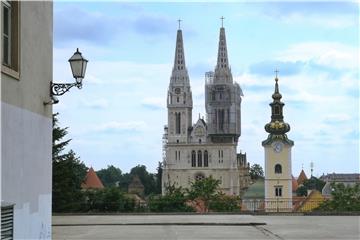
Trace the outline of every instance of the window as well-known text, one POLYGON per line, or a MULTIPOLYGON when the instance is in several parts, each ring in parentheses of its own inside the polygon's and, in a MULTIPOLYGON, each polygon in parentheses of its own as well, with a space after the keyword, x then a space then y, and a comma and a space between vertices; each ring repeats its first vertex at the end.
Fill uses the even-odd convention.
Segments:
POLYGON ((199 149, 198 154, 198 167, 202 167, 202 153, 199 149))
POLYGON ((274 113, 275 115, 279 115, 280 114, 280 110, 279 106, 275 106, 274 109, 274 113))
POLYGON ((3 65, 17 72, 19 68, 18 49, 18 28, 19 19, 18 15, 19 3, 18 1, 1 1, 1 9, 2 13, 1 26, 1 32, 2 44, 1 48, 3 49, 1 59, 3 65))
POLYGON ((179 97, 177 97, 177 101, 179 104, 179 97))
POLYGON ((175 113, 176 129, 176 134, 180 134, 181 130, 180 126, 181 122, 181 113, 175 113))
POLYGON ((282 166, 280 164, 276 164, 275 167, 275 174, 281 174, 282 172, 282 166))
POLYGON ((204 167, 208 167, 208 152, 206 149, 204 152, 204 167))
POLYGON ((282 187, 275 187, 275 196, 277 197, 281 197, 282 195, 282 187))
POLYGON ((195 167, 196 167, 196 153, 193 149, 191 156, 191 163, 192 165, 190 166, 195 167))
POLYGON ((195 177, 196 182, 197 181, 202 180, 206 177, 202 174, 197 174, 195 177))

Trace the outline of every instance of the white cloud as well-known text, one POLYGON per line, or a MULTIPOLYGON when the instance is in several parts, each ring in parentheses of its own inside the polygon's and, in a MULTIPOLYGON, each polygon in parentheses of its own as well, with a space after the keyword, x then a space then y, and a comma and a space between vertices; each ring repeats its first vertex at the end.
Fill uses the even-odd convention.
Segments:
POLYGON ((146 107, 154 109, 165 109, 166 107, 166 101, 161 97, 146 97, 148 98, 144 98, 141 103, 144 107, 146 107))
POLYGON ((286 50, 280 53, 276 57, 276 59, 284 61, 290 61, 297 62, 295 61, 312 62, 321 65, 327 66, 339 69, 357 69, 359 65, 359 55, 358 57, 359 48, 353 47, 343 44, 335 42, 303 42, 291 46, 286 50))
POLYGON ((87 99, 88 100, 82 100, 82 106, 95 109, 104 109, 109 107, 109 104, 108 100, 101 98, 103 99, 95 99, 91 100, 87 99))

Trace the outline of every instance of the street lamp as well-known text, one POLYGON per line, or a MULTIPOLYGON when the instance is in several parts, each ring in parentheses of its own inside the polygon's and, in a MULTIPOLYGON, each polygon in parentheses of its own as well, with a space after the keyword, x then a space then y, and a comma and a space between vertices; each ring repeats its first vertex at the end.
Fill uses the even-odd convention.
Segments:
POLYGON ((50 85, 50 92, 51 102, 45 103, 46 104, 51 104, 49 103, 55 104, 59 102, 59 100, 54 96, 60 96, 64 94, 70 90, 73 86, 75 86, 80 89, 82 88, 82 80, 84 79, 88 60, 84 58, 77 48, 76 52, 74 54, 68 61, 69 61, 73 76, 75 78, 75 82, 73 83, 55 83, 51 82, 50 85))

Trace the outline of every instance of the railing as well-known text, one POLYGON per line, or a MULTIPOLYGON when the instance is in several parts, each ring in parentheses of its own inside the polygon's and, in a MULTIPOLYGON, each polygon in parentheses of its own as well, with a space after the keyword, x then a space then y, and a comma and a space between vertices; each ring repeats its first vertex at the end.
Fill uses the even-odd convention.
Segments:
POLYGON ((308 199, 304 198, 284 199, 278 198, 280 199, 242 199, 241 211, 258 212, 310 212, 316 209, 325 199, 308 199))

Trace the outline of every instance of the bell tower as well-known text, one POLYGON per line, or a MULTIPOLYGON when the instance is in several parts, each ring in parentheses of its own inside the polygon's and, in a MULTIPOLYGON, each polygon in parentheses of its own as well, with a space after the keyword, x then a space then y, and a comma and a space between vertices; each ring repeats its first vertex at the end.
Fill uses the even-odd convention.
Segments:
POLYGON ((287 137, 286 133, 290 131, 290 125, 283 120, 283 108, 285 104, 281 100, 282 96, 279 91, 279 87, 277 73, 276 69, 275 90, 272 96, 273 102, 269 104, 271 108, 271 121, 265 125, 265 129, 269 134, 267 139, 262 142, 262 146, 264 147, 265 155, 265 209, 267 212, 292 211, 292 191, 291 150, 294 144, 294 142, 287 137))
POLYGON ((192 106, 193 108, 192 95, 188 72, 185 63, 184 45, 183 42, 182 31, 180 28, 180 19, 179 21, 179 28, 177 32, 176 46, 175 51, 174 63, 170 80, 167 97, 168 119, 168 143, 187 143, 189 139, 189 130, 192 125, 192 106))
POLYGON ((241 96, 243 96, 241 88, 233 79, 228 58, 225 30, 223 23, 220 29, 218 49, 217 65, 216 65, 214 73, 208 72, 206 76, 205 91, 205 100, 208 128, 208 133, 213 143, 232 143, 237 144, 239 138, 241 134, 241 96))

